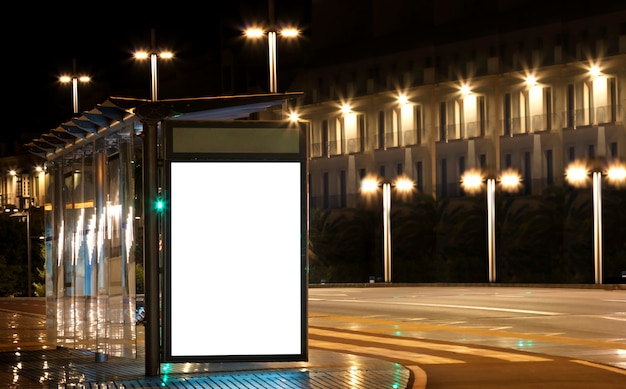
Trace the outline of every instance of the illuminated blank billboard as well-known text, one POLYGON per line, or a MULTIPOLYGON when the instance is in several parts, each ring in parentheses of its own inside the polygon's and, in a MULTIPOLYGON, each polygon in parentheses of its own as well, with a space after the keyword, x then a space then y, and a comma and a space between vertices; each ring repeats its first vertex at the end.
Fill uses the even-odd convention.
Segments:
POLYGON ((306 272, 306 183, 305 126, 278 122, 189 122, 167 121, 166 195, 165 284, 164 358, 168 361, 270 361, 307 360, 306 272))

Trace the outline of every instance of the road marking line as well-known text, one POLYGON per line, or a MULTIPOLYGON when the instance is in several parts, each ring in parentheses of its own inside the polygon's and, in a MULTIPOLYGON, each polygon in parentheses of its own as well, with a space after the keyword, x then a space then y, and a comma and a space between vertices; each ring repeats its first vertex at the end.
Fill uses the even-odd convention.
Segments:
POLYGON ((626 349, 626 344, 622 342, 618 342, 607 340, 603 341, 583 339, 559 336, 551 336, 543 334, 489 330, 464 327, 447 326, 442 324, 432 324, 413 322, 400 322, 391 320, 367 319, 362 318, 336 315, 328 315, 324 317, 326 320, 342 322, 350 324, 350 329, 355 330, 355 323, 366 323, 370 328, 367 332, 389 334, 388 325, 401 326, 403 332, 423 331, 438 331, 458 333, 468 333, 478 335, 501 337, 515 338, 564 344, 612 349, 626 349))
POLYGON ((356 300, 327 300, 332 302, 353 303, 382 304, 385 305, 397 305, 420 306, 443 308, 454 308, 475 310, 496 311, 502 312, 521 313, 541 315, 551 316, 562 315, 564 313, 546 311, 528 310, 489 307, 446 304, 419 303, 391 301, 356 300))
POLYGON ((626 375, 626 370, 615 367, 603 365, 587 361, 579 360, 571 360, 571 362, 578 363, 584 365, 590 366, 591 367, 603 369, 609 371, 623 375, 626 375))
POLYGON ((435 356, 424 354, 384 348, 367 346, 362 346, 345 343, 339 344, 333 341, 333 342, 318 340, 311 340, 310 345, 311 347, 319 349, 324 349, 337 352, 348 353, 363 354, 363 353, 379 357, 383 355, 390 360, 405 360, 421 364, 460 364, 465 362, 461 360, 435 356))
POLYGON ((316 328, 309 328, 309 333, 321 336, 329 336, 337 339, 342 344, 342 340, 349 339, 364 341, 392 342, 394 345, 410 347, 417 347, 440 351, 452 352, 452 353, 469 355, 492 358, 514 362, 528 362, 551 361, 551 359, 540 357, 539 356, 491 350, 490 349, 474 348, 466 346, 442 344, 427 342, 414 339, 400 338, 383 338, 376 335, 365 335, 358 333, 341 332, 316 328))

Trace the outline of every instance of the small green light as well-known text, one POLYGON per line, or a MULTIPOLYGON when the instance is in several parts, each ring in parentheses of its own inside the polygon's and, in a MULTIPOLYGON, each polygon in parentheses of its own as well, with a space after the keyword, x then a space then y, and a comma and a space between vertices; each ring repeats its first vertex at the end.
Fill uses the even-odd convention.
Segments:
POLYGON ((158 199, 156 202, 156 209, 159 210, 163 210, 164 206, 164 203, 162 199, 158 199))

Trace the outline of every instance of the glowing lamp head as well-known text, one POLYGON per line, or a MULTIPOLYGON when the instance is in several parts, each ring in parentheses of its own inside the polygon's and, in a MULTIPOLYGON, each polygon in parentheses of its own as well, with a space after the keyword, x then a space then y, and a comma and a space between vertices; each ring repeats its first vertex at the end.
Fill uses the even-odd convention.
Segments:
POLYGON ((377 191, 379 184, 377 179, 372 177, 365 177, 361 182, 361 186, 360 188, 362 192, 367 193, 372 193, 376 191, 377 191))
POLYGON ((566 178, 569 183, 575 186, 585 186, 587 181, 588 175, 588 169, 582 165, 575 164, 567 168, 566 173, 566 178))

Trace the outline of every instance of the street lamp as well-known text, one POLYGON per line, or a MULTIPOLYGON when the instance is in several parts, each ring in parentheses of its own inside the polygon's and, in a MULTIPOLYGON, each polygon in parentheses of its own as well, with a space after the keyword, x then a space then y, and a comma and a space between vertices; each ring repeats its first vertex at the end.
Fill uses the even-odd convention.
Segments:
MULTIPOLYGON (((391 232, 391 189, 392 183, 387 181, 380 184, 378 179, 374 177, 365 177, 361 182, 361 192, 365 194, 372 193, 376 193, 379 187, 382 186, 382 208, 383 230, 383 256, 384 282, 392 282, 392 265, 391 232)), ((404 193, 408 193, 413 190, 414 184, 411 180, 405 177, 398 177, 393 184, 397 190, 404 193)))
MULTIPOLYGON (((270 19, 269 30, 267 31, 268 43, 269 79, 269 89, 270 93, 277 93, 278 89, 277 70, 277 34, 279 34, 285 38, 295 38, 299 36, 299 32, 298 29, 290 27, 277 30, 273 19, 273 9, 270 9, 270 19)), ((265 35, 266 31, 259 27, 253 27, 244 30, 244 35, 248 38, 253 39, 257 39, 261 38, 265 35)))
POLYGON ((165 51, 157 52, 155 49, 155 31, 153 28, 151 31, 151 52, 139 51, 134 53, 134 57, 139 60, 143 60, 149 58, 151 63, 151 101, 157 101, 158 75, 158 69, 157 62, 158 58, 165 59, 169 59, 173 58, 173 53, 169 51, 165 51))
POLYGON ((595 284, 603 284, 603 279, 602 275, 603 269, 603 242, 602 219, 602 175, 606 176, 609 182, 614 185, 619 186, 626 184, 626 168, 623 164, 617 163, 612 163, 605 169, 598 164, 590 169, 583 163, 579 162, 574 162, 567 167, 565 175, 568 182, 574 186, 579 187, 585 187, 591 170, 592 192, 593 224, 593 234, 594 270, 595 284))
POLYGON ((72 95, 73 111, 74 115, 78 115, 79 111, 78 96, 78 82, 87 83, 90 81, 90 77, 85 75, 78 75, 76 72, 76 61, 77 60, 73 59, 73 70, 71 75, 63 75, 58 78, 61 83, 72 83, 72 95))
POLYGON ((518 173, 513 170, 506 170, 498 177, 493 175, 485 177, 477 170, 469 170, 463 174, 461 183, 464 189, 469 193, 476 193, 482 190, 483 181, 486 182, 487 220, 487 240, 488 262, 488 279, 490 283, 496 282, 496 241, 495 237, 496 231, 496 215, 495 200, 496 184, 498 179, 503 190, 511 192, 517 191, 520 184, 520 177, 518 173))

